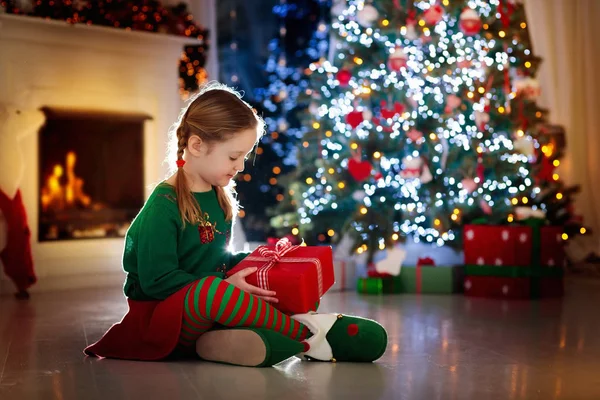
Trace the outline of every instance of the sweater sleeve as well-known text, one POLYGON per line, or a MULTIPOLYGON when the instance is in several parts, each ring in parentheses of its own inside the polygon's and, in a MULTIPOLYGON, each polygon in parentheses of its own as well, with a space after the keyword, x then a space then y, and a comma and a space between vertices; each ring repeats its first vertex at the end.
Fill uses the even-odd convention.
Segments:
POLYGON ((142 291, 150 297, 161 300, 167 298, 183 287, 199 278, 179 268, 178 249, 178 232, 180 228, 175 217, 165 206, 154 202, 142 217, 140 222, 137 253, 138 274, 142 291))

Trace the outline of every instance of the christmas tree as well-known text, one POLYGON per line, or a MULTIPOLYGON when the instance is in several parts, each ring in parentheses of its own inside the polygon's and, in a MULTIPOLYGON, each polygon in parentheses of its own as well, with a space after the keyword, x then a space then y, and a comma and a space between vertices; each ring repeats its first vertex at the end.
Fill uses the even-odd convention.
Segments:
POLYGON ((547 135, 546 111, 536 105, 539 89, 535 76, 541 61, 532 51, 523 5, 513 0, 422 0, 382 0, 370 2, 349 0, 334 4, 332 29, 337 36, 333 58, 310 65, 310 82, 306 94, 311 100, 310 112, 304 121, 307 131, 302 140, 295 180, 287 194, 298 212, 283 213, 273 220, 274 225, 286 228, 309 242, 326 242, 348 233, 354 238, 357 252, 373 253, 408 237, 416 241, 461 247, 462 225, 479 219, 491 224, 508 223, 552 208, 552 222, 561 223, 570 199, 554 179, 543 178, 556 163, 560 152, 549 155, 549 146, 560 147, 552 135, 547 135))
POLYGON ((324 57, 328 44, 329 2, 325 0, 298 1, 280 1, 273 9, 273 13, 277 20, 277 35, 269 42, 269 56, 264 68, 266 75, 266 86, 254 90, 252 104, 265 121, 267 131, 256 151, 256 155, 249 158, 246 167, 247 171, 238 178, 237 189, 240 200, 244 207, 242 214, 246 236, 253 240, 264 240, 266 236, 272 235, 267 210, 283 199, 284 186, 280 178, 294 170, 296 166, 296 143, 305 131, 301 122, 296 116, 299 110, 306 108, 306 104, 298 100, 299 96, 308 86, 304 70, 310 63, 324 57))

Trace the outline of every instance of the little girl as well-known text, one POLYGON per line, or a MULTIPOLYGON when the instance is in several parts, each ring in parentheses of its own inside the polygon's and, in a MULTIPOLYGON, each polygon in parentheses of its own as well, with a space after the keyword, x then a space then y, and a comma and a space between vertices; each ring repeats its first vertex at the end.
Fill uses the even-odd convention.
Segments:
POLYGON ((246 253, 230 254, 227 250, 231 237, 232 224, 238 208, 233 189, 233 177, 244 168, 245 158, 252 150, 263 133, 264 123, 238 93, 221 84, 213 83, 203 88, 182 111, 175 134, 177 150, 177 172, 156 187, 128 230, 125 240, 123 267, 127 275, 124 290, 130 310, 121 321, 111 327, 99 341, 85 349, 85 354, 106 357, 139 360, 159 360, 183 354, 195 354, 205 360, 248 366, 270 366, 297 354, 321 361, 373 361, 384 353, 388 338, 385 329, 375 321, 338 314, 321 314, 313 313, 288 316, 276 310, 277 293, 247 284, 245 277, 255 272, 257 268, 247 268, 225 279, 225 273, 245 257, 246 253))

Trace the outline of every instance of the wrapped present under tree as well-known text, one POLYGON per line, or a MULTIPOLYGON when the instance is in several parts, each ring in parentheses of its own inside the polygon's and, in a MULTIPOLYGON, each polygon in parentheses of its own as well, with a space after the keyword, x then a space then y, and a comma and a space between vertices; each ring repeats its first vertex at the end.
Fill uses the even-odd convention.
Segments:
POLYGON ((471 296, 518 298, 561 296, 563 292, 563 265, 565 260, 562 235, 562 227, 544 226, 546 220, 530 213, 523 213, 521 225, 494 226, 482 225, 467 225, 464 230, 465 280, 465 294, 471 296), (529 288, 524 291, 524 282, 528 282, 529 288))
POLYGON ((462 291, 463 277, 463 266, 436 266, 431 258, 426 257, 419 259, 416 266, 402 266, 398 276, 382 277, 374 277, 360 278, 357 283, 357 292, 365 294, 417 293, 430 294, 450 294, 462 291))

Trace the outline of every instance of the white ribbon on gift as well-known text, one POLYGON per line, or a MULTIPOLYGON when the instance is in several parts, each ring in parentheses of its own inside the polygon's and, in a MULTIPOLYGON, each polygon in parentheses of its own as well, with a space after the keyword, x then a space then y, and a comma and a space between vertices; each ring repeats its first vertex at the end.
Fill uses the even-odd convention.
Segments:
POLYGON ((522 207, 515 207, 514 210, 517 217, 517 220, 523 220, 529 218, 537 218, 544 219, 546 216, 546 212, 543 210, 539 209, 535 209, 535 210, 530 207, 526 207, 520 206, 522 207))
POLYGON ((317 258, 291 257, 282 258, 287 254, 292 252, 302 245, 293 246, 288 238, 282 238, 277 243, 274 249, 270 249, 266 246, 260 246, 257 250, 261 257, 253 256, 248 256, 243 261, 253 261, 265 263, 262 267, 259 267, 256 273, 258 286, 266 290, 270 290, 269 279, 269 272, 278 262, 287 263, 311 263, 316 267, 318 282, 318 293, 320 298, 323 294, 323 281, 321 261, 317 258))

